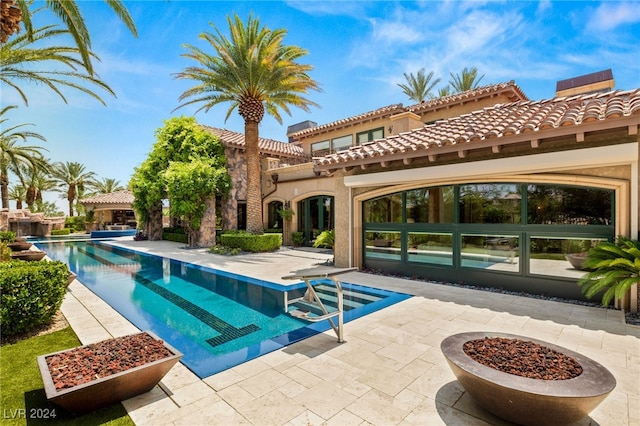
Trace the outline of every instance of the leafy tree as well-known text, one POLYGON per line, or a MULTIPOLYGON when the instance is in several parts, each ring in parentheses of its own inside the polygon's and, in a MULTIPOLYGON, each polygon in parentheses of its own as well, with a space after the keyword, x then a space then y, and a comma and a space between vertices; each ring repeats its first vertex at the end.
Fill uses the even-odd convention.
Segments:
POLYGON ((226 195, 230 186, 230 179, 227 172, 224 148, 217 138, 200 127, 193 117, 175 117, 164 122, 164 126, 156 131, 156 141, 146 160, 136 169, 128 185, 135 196, 134 207, 138 218, 144 223, 150 240, 162 239, 162 200, 170 196, 180 205, 170 207, 177 213, 191 215, 191 227, 195 230, 194 213, 198 207, 189 204, 199 203, 206 204, 205 198, 213 198, 215 194, 226 195), (215 184, 215 188, 201 182, 202 174, 207 175, 215 184), (194 183, 187 181, 190 175, 193 180, 205 186, 202 190, 193 188, 194 183), (179 195, 181 186, 194 194, 179 195), (200 169, 204 165, 212 170, 205 172, 200 169), (191 169, 185 165, 190 164, 199 165, 191 169))
POLYGON ((603 292, 602 297, 602 303, 607 306, 614 298, 621 299, 632 286, 640 284, 640 242, 625 237, 619 236, 616 243, 602 242, 589 251, 582 265, 591 271, 580 279, 577 284, 581 286, 581 290, 589 299, 603 292))
POLYGON ((43 213, 48 217, 55 217, 64 216, 64 213, 58 209, 57 205, 52 202, 46 201, 41 203, 38 211, 43 213))
POLYGON ((478 77, 478 69, 475 67, 468 69, 466 66, 457 76, 450 72, 451 79, 449 82, 455 93, 459 93, 473 89, 477 87, 484 76, 484 75, 478 77))
POLYGON ((215 168, 211 167, 210 162, 202 159, 196 159, 189 162, 171 162, 165 173, 170 210, 173 217, 180 217, 184 224, 188 237, 188 244, 191 248, 197 245, 196 235, 201 226, 201 222, 205 213, 207 206, 204 200, 219 192, 224 188, 228 188, 229 179, 226 169, 221 167, 215 168))
POLYGON ((263 234, 259 146, 259 125, 266 112, 282 123, 279 109, 290 115, 289 104, 309 112, 309 107, 316 104, 302 96, 312 90, 319 90, 318 84, 307 74, 313 66, 296 63, 298 59, 306 55, 307 51, 296 46, 284 46, 283 41, 287 33, 285 29, 270 30, 261 26, 259 20, 250 15, 245 26, 238 16, 227 17, 230 31, 229 39, 217 29, 212 33, 203 32, 199 37, 207 42, 214 48, 214 55, 192 45, 184 45, 190 51, 183 56, 197 61, 198 66, 189 67, 177 74, 176 78, 196 81, 196 85, 184 92, 178 100, 187 101, 178 107, 194 104, 202 104, 197 111, 209 109, 221 103, 230 102, 226 118, 237 108, 239 115, 244 119, 245 155, 247 166, 247 231, 256 234, 263 234))
POLYGON ((69 204, 69 216, 74 216, 74 201, 79 198, 79 194, 83 194, 85 186, 94 180, 95 173, 86 170, 84 165, 77 162, 58 162, 53 165, 51 172, 53 179, 57 182, 57 186, 56 190, 64 193, 69 204))
POLYGON ((83 63, 76 57, 79 53, 78 49, 61 45, 48 45, 55 39, 61 38, 66 35, 66 31, 48 26, 34 30, 31 37, 27 34, 23 34, 0 46, 0 81, 18 92, 24 102, 28 105, 28 100, 25 92, 20 86, 20 82, 37 83, 50 88, 67 103, 67 99, 61 91, 61 86, 73 88, 91 96, 103 104, 106 104, 97 93, 83 85, 86 84, 93 85, 115 96, 111 88, 94 75, 81 73, 76 70, 83 63), (54 69, 54 65, 60 65, 61 69, 54 69))
MULTIPOLYGON (((45 7, 54 13, 63 23, 66 27, 66 31, 72 36, 82 60, 82 64, 90 76, 94 74, 91 62, 92 55, 90 51, 91 45, 90 35, 76 0, 45 0, 45 7)), ((21 21, 26 29, 25 36, 31 40, 35 38, 36 29, 34 31, 31 20, 32 13, 29 9, 33 2, 29 0, 3 0, 2 15, 2 22, 8 24, 2 26, 2 43, 6 42, 15 32, 19 31, 19 25, 21 21)), ((127 27, 133 35, 137 37, 137 31, 133 20, 126 7, 121 0, 105 0, 105 2, 127 27)))
MULTIPOLYGON (((44 148, 36 145, 19 145, 19 141, 26 142, 28 138, 35 138, 44 141, 45 139, 42 135, 29 131, 19 130, 19 129, 30 124, 21 124, 14 126, 0 130, 0 188, 2 208, 9 208, 8 188, 9 182, 9 170, 20 176, 21 165, 28 165, 35 168, 42 167, 46 163, 41 153, 44 148)), ((8 119, 3 117, 6 112, 17 106, 8 106, 0 109, 0 124, 4 124, 8 119)))
POLYGON ((423 68, 418 71, 417 75, 404 73, 406 83, 399 83, 398 86, 403 89, 403 93, 407 95, 412 100, 416 102, 421 102, 434 97, 431 92, 440 81, 439 77, 432 81, 434 74, 433 70, 426 76, 424 68, 423 68))

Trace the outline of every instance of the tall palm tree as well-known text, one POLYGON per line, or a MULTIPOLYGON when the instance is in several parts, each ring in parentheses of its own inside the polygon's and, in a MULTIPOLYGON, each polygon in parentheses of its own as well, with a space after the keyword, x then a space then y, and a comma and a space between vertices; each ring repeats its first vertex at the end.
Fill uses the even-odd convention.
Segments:
POLYGON ((449 96, 452 94, 451 90, 451 86, 447 85, 448 86, 443 87, 438 90, 438 94, 437 97, 440 98, 444 97, 449 96))
POLYGON ((440 78, 433 80, 434 72, 432 71, 427 75, 425 75, 425 69, 423 68, 418 71, 417 75, 404 73, 406 83, 397 83, 398 86, 403 89, 403 93, 405 94, 412 100, 419 103, 424 101, 428 98, 430 99, 434 97, 431 92, 440 81, 440 78))
MULTIPOLYGON (((9 208, 8 188, 9 182, 9 170, 19 177, 21 172, 20 165, 28 165, 36 168, 41 167, 46 163, 41 151, 46 149, 35 145, 19 145, 19 141, 26 142, 28 138, 35 138, 43 141, 47 140, 41 135, 30 131, 18 130, 22 127, 31 124, 21 124, 14 126, 0 130, 0 189, 2 208, 9 208)), ((8 119, 3 117, 6 112, 17 107, 13 105, 5 107, 0 110, 0 125, 4 124, 8 119)))
POLYGON ((459 93, 476 88, 484 76, 484 74, 478 78, 478 69, 475 67, 469 69, 465 67, 460 74, 456 75, 450 73, 451 78, 453 78, 449 82, 455 93, 459 93))
POLYGON ((23 209, 23 203, 26 198, 26 188, 21 185, 14 185, 9 188, 8 195, 10 200, 16 201, 16 209, 23 209))
POLYGON ((29 209, 33 212, 40 211, 43 199, 42 197, 42 193, 56 188, 56 182, 49 177, 51 166, 46 159, 46 164, 42 167, 36 168, 23 166, 20 178, 22 186, 25 188, 26 192, 25 201, 29 209))
POLYGON ((187 101, 178 107, 193 104, 202 104, 198 110, 208 110, 219 103, 230 102, 226 119, 236 107, 245 124, 245 156, 247 164, 247 231, 257 234, 263 233, 259 146, 259 124, 264 117, 265 111, 282 124, 279 108, 290 115, 289 104, 307 111, 316 104, 302 96, 312 90, 319 90, 318 84, 306 73, 314 67, 295 62, 309 52, 296 46, 286 46, 282 44, 287 33, 285 29, 270 30, 261 26, 259 21, 250 15, 246 27, 238 16, 226 17, 230 28, 230 38, 225 37, 217 28, 214 33, 200 33, 200 38, 210 43, 215 52, 211 54, 191 45, 184 45, 190 51, 182 56, 198 61, 199 66, 188 67, 175 76, 180 79, 194 80, 197 84, 179 97, 179 101, 187 101))
POLYGON ((69 216, 74 216, 74 202, 78 197, 78 195, 84 192, 85 185, 93 181, 95 173, 86 170, 84 165, 77 162, 58 162, 53 165, 51 172, 53 179, 56 180, 58 185, 56 190, 65 194, 69 207, 69 216))
POLYGON ((103 178, 101 181, 97 180, 93 181, 91 185, 94 190, 91 194, 108 194, 117 191, 123 190, 126 188, 121 185, 119 180, 111 178, 103 178))
POLYGON ((0 50, 0 81, 18 92, 24 102, 28 104, 27 96, 20 86, 20 82, 38 83, 48 87, 61 97, 66 104, 67 100, 61 91, 60 86, 70 87, 85 93, 106 105, 99 95, 85 87, 85 83, 96 86, 114 96, 116 95, 111 88, 94 75, 84 74, 76 70, 83 64, 77 57, 79 52, 77 48, 62 46, 50 45, 51 40, 66 35, 66 31, 53 28, 53 26, 47 26, 33 31, 31 39, 27 34, 20 35, 1 45, 0 50), (55 69, 53 65, 61 65, 60 69, 55 69))
MULTIPOLYGON (((45 0, 45 7, 54 13, 64 24, 68 33, 72 36, 82 60, 82 64, 90 76, 94 74, 92 63, 91 44, 90 35, 76 0, 45 0)), ((1 39, 4 44, 15 32, 19 31, 19 25, 21 21, 26 29, 26 36, 31 39, 35 33, 31 21, 32 13, 29 8, 33 2, 29 0, 2 0, 2 32, 1 39)), ((133 35, 137 37, 137 31, 133 20, 126 7, 121 0, 104 0, 107 4, 127 27, 133 35)))

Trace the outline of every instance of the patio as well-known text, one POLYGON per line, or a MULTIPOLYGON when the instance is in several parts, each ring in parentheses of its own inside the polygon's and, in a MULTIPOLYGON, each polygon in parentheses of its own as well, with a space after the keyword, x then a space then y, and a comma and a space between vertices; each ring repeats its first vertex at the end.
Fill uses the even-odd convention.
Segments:
MULTIPOLYGON (((579 352, 601 363, 615 375, 618 384, 610 396, 579 425, 631 425, 640 424, 640 327, 625 325, 622 312, 542 300, 351 272, 340 276, 343 281, 409 293, 415 297, 344 325, 346 343, 338 344, 332 330, 201 380, 179 363, 153 391, 122 403, 137 425, 250 425, 501 425, 508 424, 480 408, 457 383, 440 350, 440 342, 449 335, 464 331, 497 331, 534 337, 579 352)), ((114 244, 262 279, 285 283, 280 278, 295 270, 308 268, 331 259, 332 255, 317 252, 287 249, 272 253, 227 257, 210 254, 204 250, 183 250, 180 243, 119 240, 114 244)), ((136 328, 75 280, 61 308, 83 344, 136 332, 136 328)))

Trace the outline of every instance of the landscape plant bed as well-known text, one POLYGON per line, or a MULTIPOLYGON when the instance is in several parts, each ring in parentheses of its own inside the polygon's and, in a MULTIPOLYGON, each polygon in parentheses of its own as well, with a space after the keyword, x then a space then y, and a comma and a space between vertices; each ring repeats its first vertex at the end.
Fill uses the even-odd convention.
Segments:
POLYGON ((111 339, 100 342, 50 354, 39 356, 38 363, 48 399, 72 413, 82 413, 94 410, 151 390, 183 355, 149 331, 111 339))
POLYGON ((469 332, 446 337, 441 344, 441 350, 458 381, 469 394, 488 411, 503 419, 522 425, 559 425, 573 423, 587 416, 616 387, 616 380, 608 370, 598 363, 580 354, 550 343, 521 336, 503 333, 469 332))

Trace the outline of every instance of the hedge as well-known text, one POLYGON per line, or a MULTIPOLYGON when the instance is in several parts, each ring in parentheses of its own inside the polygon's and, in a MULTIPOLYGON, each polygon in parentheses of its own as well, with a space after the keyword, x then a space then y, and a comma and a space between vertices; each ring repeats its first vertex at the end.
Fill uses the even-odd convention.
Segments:
POLYGON ((188 237, 186 234, 182 233, 177 233, 163 232, 163 240, 165 240, 182 243, 188 243, 188 237))
POLYGON ((226 233, 221 235, 220 236, 220 243, 226 247, 237 248, 249 252, 266 252, 276 250, 282 246, 282 234, 269 234, 255 235, 248 233, 226 233))
POLYGON ((26 332, 37 326, 50 322, 60 307, 65 294, 69 271, 67 265, 59 261, 50 262, 46 261, 28 262, 15 260, 0 263, 0 291, 1 295, 0 314, 0 325, 3 335, 8 336, 26 332))
POLYGON ((62 229, 55 229, 51 231, 51 235, 54 236, 68 235, 71 233, 71 229, 69 228, 64 228, 62 229))
POLYGON ((16 233, 12 231, 0 231, 0 241, 9 243, 15 241, 16 233))

